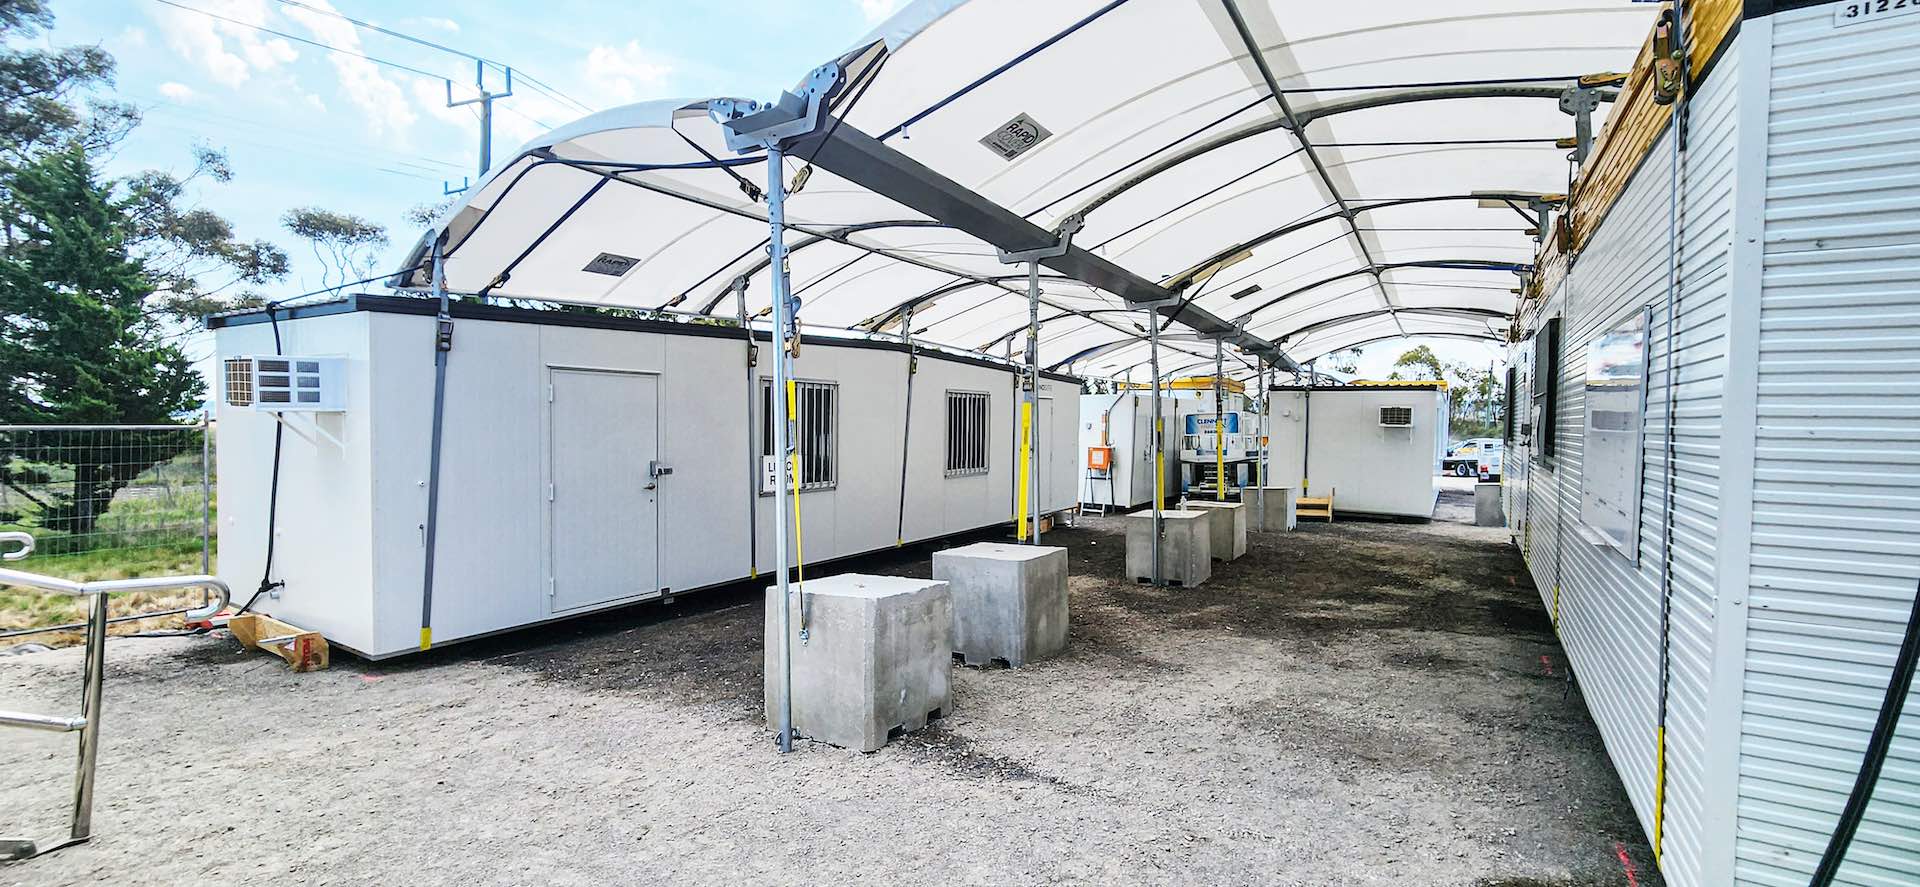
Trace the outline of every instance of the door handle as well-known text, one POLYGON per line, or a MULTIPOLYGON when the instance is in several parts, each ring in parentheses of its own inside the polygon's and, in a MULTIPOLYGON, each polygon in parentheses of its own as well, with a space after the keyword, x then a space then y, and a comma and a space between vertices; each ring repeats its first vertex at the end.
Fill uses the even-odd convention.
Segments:
POLYGON ((657 490, 658 486, 657 482, 650 482, 645 485, 643 489, 649 491, 657 490))

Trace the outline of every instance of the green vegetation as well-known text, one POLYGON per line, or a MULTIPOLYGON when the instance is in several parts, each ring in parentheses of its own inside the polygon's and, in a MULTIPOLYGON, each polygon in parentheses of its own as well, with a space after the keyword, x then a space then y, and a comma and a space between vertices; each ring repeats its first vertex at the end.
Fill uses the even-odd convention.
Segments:
POLYGON ((1420 345, 1403 353, 1395 363, 1396 368, 1388 377, 1397 380, 1434 379, 1447 381, 1450 406, 1450 440, 1502 436, 1505 409, 1503 380, 1497 377, 1492 368, 1482 370, 1463 363, 1444 363, 1428 345, 1420 345))

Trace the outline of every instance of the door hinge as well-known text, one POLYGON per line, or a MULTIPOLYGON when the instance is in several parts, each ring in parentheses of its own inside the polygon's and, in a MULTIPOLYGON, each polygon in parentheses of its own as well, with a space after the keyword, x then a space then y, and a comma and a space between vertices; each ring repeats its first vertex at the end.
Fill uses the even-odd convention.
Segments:
POLYGON ((556 581, 551 575, 547 577, 548 593, 550 599, 556 596, 556 581))
POLYGON ((555 501, 555 485, 552 483, 548 483, 548 491, 547 500, 551 502, 555 501))
POLYGON ((555 387, 551 382, 547 387, 547 401, 552 404, 555 400, 555 387))

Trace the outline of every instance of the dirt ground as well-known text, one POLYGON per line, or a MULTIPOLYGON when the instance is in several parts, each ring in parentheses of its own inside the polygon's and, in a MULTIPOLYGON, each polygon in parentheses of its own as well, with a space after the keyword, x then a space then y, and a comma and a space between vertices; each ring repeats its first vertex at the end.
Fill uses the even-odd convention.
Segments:
MULTIPOLYGON (((1123 581, 1121 521, 1093 517, 1046 540, 1070 548, 1072 631, 1067 655, 1017 671, 956 669, 951 716, 870 756, 804 741, 782 758, 760 720, 762 643, 757 589, 726 589, 377 664, 339 656, 329 672, 292 676, 275 658, 242 654, 228 637, 117 639, 111 644, 94 842, 0 870, 0 884, 445 884, 766 883, 1446 885, 1618 885, 1655 883, 1649 853, 1519 557, 1500 530, 1472 528, 1470 495, 1452 482, 1433 524, 1308 523, 1292 534, 1254 534, 1249 553, 1196 590, 1156 589, 1123 581)), ((0 742, 0 835, 51 835, 63 828, 73 739, 11 731, 0 742)), ((78 649, 0 657, 3 707, 63 714, 77 707, 78 649)), ((930 546, 845 564, 841 570, 927 575, 930 546)))

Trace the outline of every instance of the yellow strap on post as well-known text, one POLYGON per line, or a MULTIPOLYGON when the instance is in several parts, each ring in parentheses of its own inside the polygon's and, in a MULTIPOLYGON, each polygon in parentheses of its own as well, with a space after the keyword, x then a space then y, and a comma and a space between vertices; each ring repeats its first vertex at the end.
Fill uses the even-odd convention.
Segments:
POLYGON ((1226 501, 1224 465, 1224 415, 1216 415, 1216 473, 1217 501, 1226 501))
POLYGON ((1655 792, 1653 818, 1652 849, 1655 857, 1656 869, 1660 867, 1663 850, 1663 836, 1665 771, 1664 753, 1665 749, 1664 726, 1656 726, 1655 792))
POLYGON ((1022 403, 1021 424, 1021 436, 1018 478, 1018 500, 1016 506, 1017 540, 1025 541, 1028 537, 1028 514, 1027 510, 1029 485, 1031 481, 1029 474, 1031 460, 1027 456, 1031 447, 1032 401, 1027 401, 1022 403))
POLYGON ((1155 438, 1161 445, 1155 447, 1156 460, 1155 481, 1154 486, 1156 507, 1163 505, 1165 500, 1164 493, 1164 419, 1156 419, 1155 438))
MULTIPOLYGON (((787 455, 792 488, 794 524, 796 583, 804 583, 804 561, 800 497, 801 481, 799 470, 798 441, 790 441, 791 452, 787 455)), ((790 378, 787 382, 787 402, 789 421, 796 413, 796 382, 790 378)))
POLYGON ((420 631, 420 639, 419 650, 424 651, 429 649, 431 645, 431 628, 423 626, 420 631))

